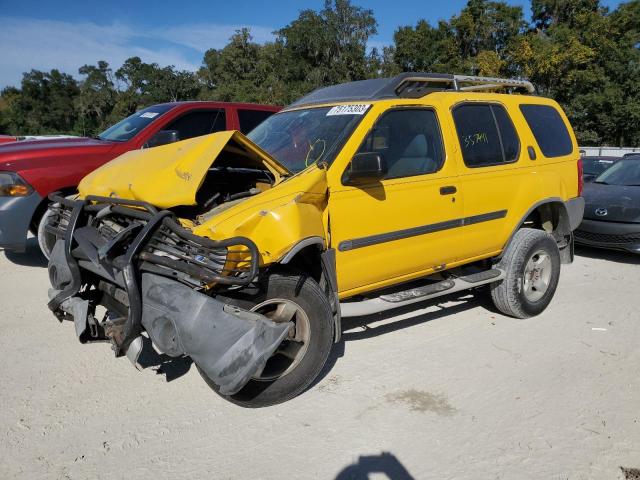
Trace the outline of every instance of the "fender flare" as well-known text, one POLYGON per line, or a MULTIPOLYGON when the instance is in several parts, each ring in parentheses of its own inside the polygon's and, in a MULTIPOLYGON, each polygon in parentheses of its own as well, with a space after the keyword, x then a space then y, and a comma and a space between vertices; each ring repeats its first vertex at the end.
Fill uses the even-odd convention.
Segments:
POLYGON ((301 240, 294 245, 289 251, 278 263, 283 264, 287 264, 301 251, 305 248, 312 245, 318 245, 321 251, 325 250, 325 242, 323 238, 319 236, 312 236, 301 240))
POLYGON ((534 203, 521 218, 511 233, 500 254, 497 258, 501 258, 511 243, 516 232, 533 211, 546 204, 553 205, 561 205, 561 211, 557 226, 554 231, 562 235, 570 235, 580 222, 582 218, 582 214, 584 207, 584 199, 580 197, 566 201, 559 197, 549 197, 534 203), (576 206, 567 204, 576 203, 576 206), (579 216, 579 221, 575 221, 579 216))
POLYGON ((326 277, 332 294, 335 307, 334 318, 334 343, 338 343, 341 338, 342 327, 341 322, 341 315, 339 303, 336 267, 336 252, 334 248, 327 249, 324 238, 317 236, 311 236, 297 242, 282 259, 278 263, 285 265, 295 258, 296 255, 304 249, 310 246, 315 245, 319 247, 320 258, 323 273, 326 277))

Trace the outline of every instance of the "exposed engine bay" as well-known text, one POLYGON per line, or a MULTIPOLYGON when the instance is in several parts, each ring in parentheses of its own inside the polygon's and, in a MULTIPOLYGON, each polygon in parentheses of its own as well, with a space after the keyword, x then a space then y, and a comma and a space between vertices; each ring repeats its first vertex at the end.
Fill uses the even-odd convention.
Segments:
POLYGON ((273 186, 276 180, 274 174, 260 163, 246 156, 245 152, 232 146, 227 146, 208 170, 196 195, 196 205, 190 206, 179 206, 172 209, 180 218, 187 218, 202 223, 221 211, 246 199, 269 189, 273 186))

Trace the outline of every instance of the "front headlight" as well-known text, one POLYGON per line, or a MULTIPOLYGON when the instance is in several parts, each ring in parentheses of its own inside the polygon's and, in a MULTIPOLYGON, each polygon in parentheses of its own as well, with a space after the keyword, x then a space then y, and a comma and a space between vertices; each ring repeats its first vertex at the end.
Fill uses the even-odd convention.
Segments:
POLYGON ((27 196, 33 192, 33 188, 15 172, 0 172, 0 197, 14 197, 27 196))

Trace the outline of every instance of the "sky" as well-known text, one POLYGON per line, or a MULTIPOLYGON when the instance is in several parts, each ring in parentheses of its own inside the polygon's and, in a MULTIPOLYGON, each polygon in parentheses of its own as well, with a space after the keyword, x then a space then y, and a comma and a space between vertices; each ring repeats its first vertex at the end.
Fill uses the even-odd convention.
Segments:
MULTIPOLYGON (((39 0, 0 0, 0 89, 10 85, 18 86, 24 72, 32 69, 47 70, 55 68, 75 76, 80 66, 104 60, 117 69, 127 57, 138 56, 145 62, 157 62, 160 66, 173 65, 179 69, 195 70, 200 66, 204 52, 210 48, 222 48, 235 30, 244 27, 250 28, 255 41, 262 43, 273 39, 273 31, 286 25, 296 18, 302 9, 322 9, 324 0, 242 0, 233 2, 213 0, 187 0, 167 2, 156 0, 65 0, 61 1, 39 0)), ((440 19, 448 19, 464 7, 466 0, 403 0, 401 9, 396 2, 385 0, 354 0, 354 4, 373 10, 378 23, 378 34, 371 39, 369 47, 392 44, 393 33, 399 26, 412 25, 423 18, 434 24, 440 19)), ((506 0, 510 4, 523 6, 526 18, 530 17, 529 0, 506 0)), ((621 2, 617 0, 602 0, 603 4, 613 9, 621 2)))

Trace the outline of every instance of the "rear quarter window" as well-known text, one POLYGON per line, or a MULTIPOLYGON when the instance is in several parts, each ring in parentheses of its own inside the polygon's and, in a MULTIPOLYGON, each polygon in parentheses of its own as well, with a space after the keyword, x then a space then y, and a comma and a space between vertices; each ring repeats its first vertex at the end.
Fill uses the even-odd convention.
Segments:
POLYGON ((569 133, 563 120, 558 111, 553 107, 545 105, 541 105, 521 104, 520 109, 534 136, 540 149, 545 157, 550 158, 564 156, 573 152, 573 145, 569 133))

